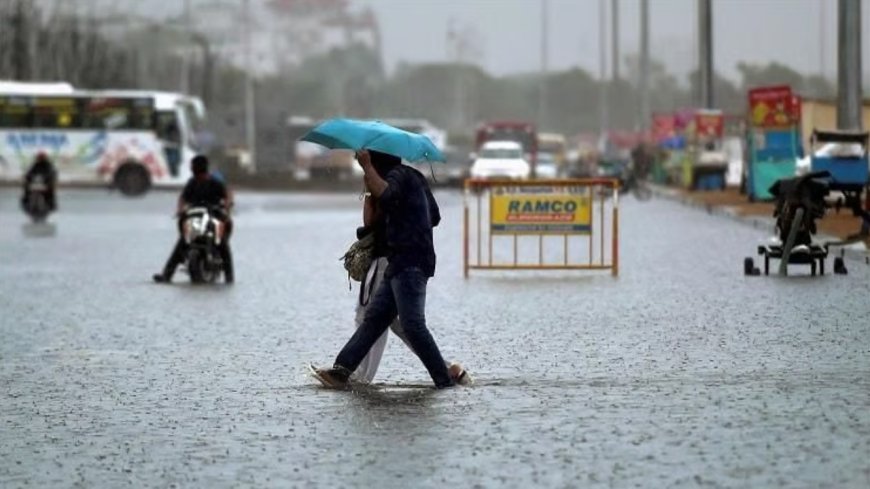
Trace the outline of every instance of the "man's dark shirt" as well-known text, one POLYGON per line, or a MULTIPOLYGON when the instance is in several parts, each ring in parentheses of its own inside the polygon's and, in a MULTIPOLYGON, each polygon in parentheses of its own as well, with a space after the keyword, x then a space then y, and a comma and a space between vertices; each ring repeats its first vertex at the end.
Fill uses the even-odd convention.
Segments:
POLYGON ((43 177, 48 185, 53 185, 56 178, 56 173, 52 164, 49 161, 41 160, 33 164, 25 176, 25 183, 30 183, 35 176, 39 175, 43 177))
POLYGON ((227 198, 227 191, 225 185, 220 181, 210 177, 199 179, 195 177, 190 178, 183 190, 181 197, 184 202, 191 205, 199 205, 214 206, 221 205, 221 201, 227 198))
POLYGON ((384 178, 388 186, 380 198, 380 204, 385 215, 389 265, 384 275, 389 278, 410 267, 419 267, 427 277, 434 276, 436 257, 434 250, 432 228, 438 225, 441 218, 438 206, 423 175, 417 171, 405 165, 397 165, 388 172, 384 178))

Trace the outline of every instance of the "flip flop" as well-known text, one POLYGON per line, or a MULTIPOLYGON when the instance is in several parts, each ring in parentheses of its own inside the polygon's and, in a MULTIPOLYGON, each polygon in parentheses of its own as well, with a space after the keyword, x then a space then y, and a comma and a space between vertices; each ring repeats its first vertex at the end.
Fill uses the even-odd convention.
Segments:
POLYGON ((314 364, 308 364, 309 374, 320 382, 326 388, 339 390, 343 389, 347 389, 349 387, 349 383, 339 384, 336 383, 331 379, 322 375, 319 369, 318 370, 314 364))
POLYGON ((454 380, 458 385, 467 386, 471 385, 475 382, 472 377, 467 370, 463 368, 461 364, 455 362, 448 365, 448 371, 454 380))

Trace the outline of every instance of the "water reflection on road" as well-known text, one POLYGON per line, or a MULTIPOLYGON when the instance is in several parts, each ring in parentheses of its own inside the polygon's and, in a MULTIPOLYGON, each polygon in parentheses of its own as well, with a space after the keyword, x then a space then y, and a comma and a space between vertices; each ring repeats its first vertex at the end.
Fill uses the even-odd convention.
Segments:
POLYGON ((329 363, 352 331, 354 294, 339 263, 361 216, 357 194, 239 194, 234 241, 238 282, 232 287, 191 287, 181 273, 171 287, 149 283, 174 244, 173 194, 155 193, 131 201, 93 191, 63 191, 51 235, 36 237, 16 207, 14 192, 0 189, 0 380, 0 484, 4 486, 222 486, 455 487, 615 486, 866 487, 870 481, 870 267, 853 263, 848 276, 743 278, 741 262, 763 235, 732 222, 657 200, 642 206, 628 199, 622 212, 621 275, 483 273, 461 279, 461 199, 457 193, 439 192, 444 220, 436 234, 439 268, 428 294, 429 323, 447 358, 462 360, 478 379, 476 387, 437 392, 415 385, 429 382, 421 365, 398 341, 391 341, 378 376, 381 386, 352 393, 321 390, 305 375, 306 362, 329 363))

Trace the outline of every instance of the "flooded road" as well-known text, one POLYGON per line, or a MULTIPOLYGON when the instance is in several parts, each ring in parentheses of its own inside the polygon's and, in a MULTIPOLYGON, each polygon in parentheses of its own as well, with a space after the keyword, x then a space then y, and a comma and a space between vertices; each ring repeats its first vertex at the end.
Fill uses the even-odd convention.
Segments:
POLYGON ((444 218, 435 235, 439 266, 428 292, 428 322, 446 358, 462 361, 478 380, 474 387, 442 391, 394 386, 429 382, 422 364, 392 337, 377 378, 391 387, 353 393, 322 390, 305 374, 306 363, 329 364, 351 333, 355 295, 339 262, 360 220, 360 201, 352 194, 315 195, 239 194, 234 241, 236 285, 192 288, 182 272, 170 286, 151 284, 150 275, 160 270, 175 240, 172 193, 152 193, 143 199, 127 199, 99 191, 63 191, 59 195, 61 209, 48 228, 28 225, 10 189, 0 189, 0 486, 8 487, 553 487, 869 487, 870 476, 870 266, 849 261, 849 276, 743 277, 742 260, 765 235, 734 222, 660 200, 641 205, 628 198, 621 213, 621 275, 565 273, 475 273, 468 281, 461 277, 461 199, 458 193, 438 192, 444 218))

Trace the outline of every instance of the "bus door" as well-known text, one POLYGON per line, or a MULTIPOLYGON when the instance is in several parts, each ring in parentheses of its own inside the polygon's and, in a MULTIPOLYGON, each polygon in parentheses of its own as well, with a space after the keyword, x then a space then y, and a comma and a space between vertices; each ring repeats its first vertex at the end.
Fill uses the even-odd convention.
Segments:
POLYGON ((182 158, 182 147, 184 143, 178 117, 176 112, 171 110, 158 110, 156 114, 155 127, 155 131, 158 138, 163 144, 164 152, 170 173, 174 177, 178 176, 182 158))

